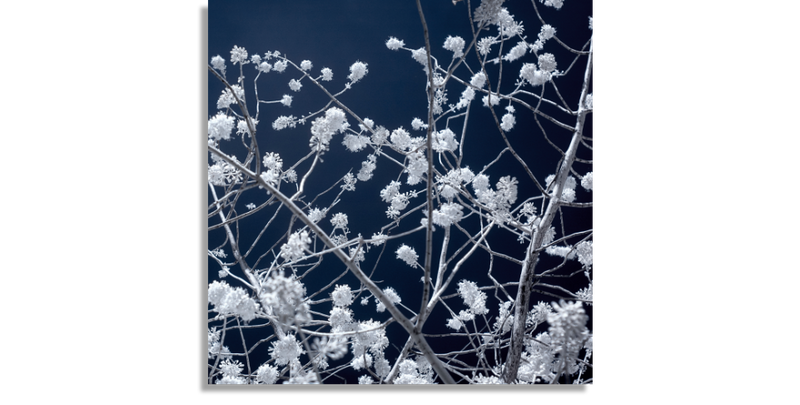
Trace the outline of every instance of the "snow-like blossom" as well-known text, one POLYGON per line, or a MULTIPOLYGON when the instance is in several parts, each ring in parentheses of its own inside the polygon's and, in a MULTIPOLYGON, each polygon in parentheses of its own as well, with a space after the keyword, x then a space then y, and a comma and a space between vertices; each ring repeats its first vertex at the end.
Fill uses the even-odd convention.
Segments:
POLYGON ((392 180, 388 185, 381 190, 381 198, 385 202, 391 202, 394 195, 400 192, 400 182, 392 180))
POLYGON ((400 48, 405 46, 404 41, 398 39, 394 37, 390 37, 386 42, 386 45, 388 49, 393 50, 397 50, 400 48))
POLYGON ((271 169, 277 170, 281 170, 283 162, 282 159, 278 153, 269 152, 264 155, 262 162, 265 167, 271 169))
POLYGON ((524 79, 533 86, 542 85, 550 79, 550 75, 538 69, 535 64, 527 63, 523 65, 520 71, 520 77, 524 79))
POLYGON ((482 0, 481 3, 474 13, 474 20, 478 23, 497 24, 502 4, 506 0, 482 0))
POLYGON ((411 125, 414 130, 420 130, 427 129, 428 125, 418 118, 414 118, 411 125))
POLYGON ((279 321, 285 323, 302 323, 311 319, 309 311, 309 306, 305 299, 306 290, 304 285, 291 274, 287 276, 281 271, 275 272, 262 283, 262 289, 259 294, 262 303, 268 306, 267 311, 278 318, 279 321))
POLYGON ((550 325, 548 332, 552 339, 551 346, 554 352, 559 355, 557 368, 565 367, 565 371, 570 374, 577 372, 577 367, 576 360, 580 351, 583 347, 584 341, 588 338, 589 334, 586 324, 588 320, 588 316, 586 315, 581 302, 566 302, 562 299, 561 302, 552 304, 553 312, 548 315, 547 321, 550 325))
POLYGON ((258 309, 258 304, 241 287, 231 288, 227 283, 215 281, 209 285, 208 294, 210 304, 214 305, 214 310, 222 315, 233 315, 241 317, 245 321, 249 321, 255 318, 255 314, 258 309))
POLYGON ((310 142, 310 147, 315 150, 320 151, 324 151, 328 150, 330 141, 333 135, 338 132, 344 132, 349 126, 346 120, 345 113, 337 107, 332 107, 326 110, 325 116, 316 118, 312 123, 311 131, 312 135, 310 142))
POLYGON ((334 229, 341 229, 345 230, 347 228, 348 222, 348 218, 346 214, 340 212, 335 214, 334 215, 330 220, 333 225, 334 225, 334 229))
POLYGON ((274 130, 281 130, 287 127, 295 128, 297 122, 294 116, 280 116, 273 122, 272 126, 274 130))
POLYGON ((472 181, 472 185, 476 192, 481 191, 488 189, 490 184, 488 175, 483 174, 477 174, 472 181))
POLYGON ((256 371, 256 375, 258 381, 264 384, 274 384, 277 380, 279 373, 277 368, 266 363, 263 363, 256 371))
POLYGON ((456 318, 448 318, 446 326, 449 328, 456 330, 460 330, 463 326, 463 325, 462 321, 456 318))
POLYGON ((289 87, 294 91, 297 92, 302 88, 302 84, 301 82, 294 79, 291 79, 289 83, 289 87))
POLYGON ((514 127, 515 123, 515 117, 512 112, 507 112, 509 113, 504 114, 502 118, 501 127, 504 131, 509 131, 514 127))
POLYGON ((290 107, 293 100, 293 97, 285 94, 285 95, 282 96, 281 103, 282 104, 287 107, 290 107))
POLYGON ((270 355, 277 365, 285 365, 298 357, 305 352, 301 348, 294 335, 287 334, 282 338, 272 342, 269 351, 270 355))
POLYGON ((387 239, 388 237, 382 233, 374 233, 371 238, 371 239, 370 243, 375 246, 379 246, 383 244, 387 239))
POLYGON ((280 255, 290 261, 300 260, 305 254, 305 250, 307 250, 311 242, 307 231, 300 232, 294 232, 289 238, 288 242, 282 245, 280 255))
POLYGON ((326 67, 321 70, 322 76, 322 80, 325 81, 331 81, 333 77, 333 73, 331 69, 326 67))
POLYGON ((428 166, 426 157, 424 153, 419 151, 410 154, 408 157, 408 163, 405 172, 408 172, 407 184, 412 185, 418 184, 422 179, 422 177, 427 171, 428 166))
MULTIPOLYGON (((579 290, 576 294, 580 299, 588 301, 593 301, 593 285, 591 282, 588 287, 583 288, 579 290)), ((592 303, 591 302, 587 302, 591 307, 592 303)))
POLYGON ((396 148, 402 151, 408 150, 411 146, 411 138, 409 133, 401 127, 395 130, 391 134, 390 139, 396 148))
POLYGON ((563 5, 563 0, 540 0, 540 2, 545 4, 543 5, 553 7, 556 9, 560 9, 563 5))
POLYGON ((463 109, 473 100, 475 95, 475 91, 471 87, 467 87, 462 93, 458 103, 456 105, 456 109, 463 109))
POLYGON ((343 183, 341 187, 343 190, 348 191, 355 191, 356 177, 351 173, 347 173, 343 178, 343 183))
POLYGON ((362 166, 357 175, 357 178, 361 181, 368 181, 372 176, 374 169, 375 171, 377 158, 375 154, 368 155, 367 161, 362 162, 362 166))
POLYGON ((554 28, 548 24, 546 24, 541 27, 540 32, 538 35, 538 38, 543 41, 549 40, 550 39, 554 36, 556 32, 555 28, 554 28))
POLYGON ((433 150, 440 153, 446 151, 453 152, 457 148, 459 143, 455 139, 455 133, 448 128, 443 129, 443 130, 436 132, 433 140, 432 147, 433 150))
POLYGON ((374 383, 374 381, 371 377, 367 375, 363 375, 358 378, 358 384, 361 385, 370 385, 374 383))
MULTIPOLYGON (((386 298, 393 304, 397 304, 401 302, 401 298, 393 288, 388 287, 383 290, 383 292, 386 298)), ((377 309, 376 307, 377 312, 383 312, 387 309, 384 304, 376 298, 377 304, 377 309)))
POLYGON ((350 286, 345 284, 346 285, 337 285, 334 290, 331 294, 332 299, 335 306, 346 307, 353 303, 354 297, 351 290, 350 286))
POLYGON ((491 53, 491 47, 495 42, 493 38, 489 37, 485 37, 481 39, 480 39, 477 44, 477 48, 480 54, 484 56, 486 56, 490 51, 491 53))
POLYGON ((235 124, 235 120, 232 116, 227 116, 224 112, 220 112, 216 115, 208 120, 208 137, 212 140, 228 140, 235 124))
POLYGON ((248 63, 248 55, 246 50, 242 47, 234 46, 231 52, 231 62, 234 64, 238 63, 243 64, 248 63))
POLYGON ((307 71, 311 69, 312 67, 312 62, 308 60, 303 60, 300 66, 302 70, 307 71))
POLYGON ((319 222, 319 221, 325 217, 327 210, 318 208, 314 208, 310 210, 308 215, 309 219, 315 223, 319 222))
POLYGON ((350 66, 350 75, 348 75, 348 79, 353 83, 355 83, 362 79, 368 72, 367 65, 368 64, 358 61, 350 66))
POLYGON ((579 243, 575 246, 579 262, 585 266, 591 267, 593 264, 593 241, 584 241, 579 243))
POLYGON ((282 60, 278 61, 276 61, 273 66, 273 69, 278 72, 281 73, 285 70, 288 64, 286 61, 282 60))
POLYGON ((293 169, 289 169, 284 172, 281 179, 289 183, 295 183, 297 180, 297 174, 295 170, 293 169))
POLYGON ((590 192, 593 188, 593 172, 588 172, 581 180, 581 186, 590 192))
POLYGON ((502 58, 508 62, 512 62, 524 56, 528 49, 528 44, 524 41, 520 41, 502 58))
POLYGON ((225 61, 220 55, 215 55, 211 60, 211 64, 213 68, 221 72, 224 76, 226 68, 225 61))
POLYGON ((556 68, 557 65, 554 54, 546 53, 539 56, 538 61, 539 68, 543 71, 547 73, 553 72, 556 68))
POLYGON ((417 264, 418 255, 412 247, 402 244, 396 251, 396 257, 404 262, 411 267, 415 267, 417 264))
POLYGON ((235 377, 239 376, 242 370, 243 370, 243 366, 241 362, 237 360, 227 359, 220 364, 220 370, 222 371, 223 375, 228 376, 235 377))
POLYGON ((454 52, 453 58, 458 58, 462 56, 465 43, 464 39, 459 36, 454 37, 448 36, 443 46, 447 50, 454 52))
POLYGON ((469 306, 471 311, 475 314, 480 315, 488 313, 488 309, 486 307, 486 299, 487 297, 485 293, 479 290, 477 284, 471 281, 463 280, 458 283, 458 292, 466 305, 469 306))
POLYGON ((342 143, 349 151, 353 152, 357 152, 365 148, 369 142, 369 138, 362 135, 346 134, 342 143))
POLYGON ((261 62, 258 66, 258 70, 264 73, 267 73, 272 70, 272 65, 267 62, 261 62))
POLYGON ((257 54, 253 54, 255 55, 251 55, 251 62, 257 66, 261 63, 261 56, 257 54))
POLYGON ((494 106, 499 105, 500 101, 500 97, 494 94, 490 94, 482 97, 483 106, 487 107, 494 106))
POLYGON ((426 47, 423 47, 412 51, 412 58, 425 67, 427 67, 427 54, 425 48, 426 47))
POLYGON ((460 221, 463 217, 462 211, 463 207, 457 203, 445 203, 440 206, 440 208, 433 211, 433 220, 434 224, 444 227, 450 226, 460 221))
POLYGON ((244 91, 241 86, 237 85, 233 85, 232 87, 234 91, 233 94, 229 88, 225 88, 222 92, 217 102, 217 109, 223 109, 227 108, 231 105, 237 103, 234 93, 240 100, 244 100, 244 91))
POLYGON ((337 331, 340 330, 345 330, 349 324, 353 321, 353 312, 349 309, 345 307, 341 306, 335 306, 331 311, 329 317, 329 322, 332 328, 337 331))

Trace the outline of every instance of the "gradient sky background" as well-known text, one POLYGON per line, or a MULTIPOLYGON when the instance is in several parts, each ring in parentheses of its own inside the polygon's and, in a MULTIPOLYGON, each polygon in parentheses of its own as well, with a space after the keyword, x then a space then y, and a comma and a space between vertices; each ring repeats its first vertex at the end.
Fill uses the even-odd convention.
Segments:
MULTIPOLYGON (((358 60, 368 64, 369 74, 338 99, 359 115, 391 130, 402 126, 414 136, 424 136, 424 132, 411 130, 412 118, 427 119, 426 75, 407 50, 390 51, 384 43, 391 36, 404 40, 406 48, 416 49, 424 46, 421 21, 414 2, 376 1, 371 0, 270 2, 241 0, 209 2, 208 56, 220 55, 227 60, 229 82, 239 73, 230 63, 230 52, 234 45, 246 48, 249 55, 277 50, 298 64, 306 58, 313 63, 312 74, 317 77, 322 66, 332 68, 334 81, 323 82, 332 93, 343 88, 351 64, 358 60)), ((321 108, 329 99, 307 79, 299 93, 289 90, 288 81, 303 76, 290 66, 284 73, 270 72, 259 77, 259 98, 273 101, 288 93, 295 98, 290 108, 277 104, 262 105, 258 135, 261 152, 280 151, 285 166, 309 152, 310 124, 275 132, 270 125, 279 115, 303 115, 321 108)), ((386 223, 385 206, 378 193, 399 171, 380 159, 373 180, 357 183, 356 193, 345 193, 341 202, 322 222, 329 231, 331 214, 340 211, 349 215, 350 238, 361 232, 366 238, 386 223)), ((518 106, 516 127, 508 133, 509 140, 540 181, 555 171, 559 155, 547 145, 530 113, 518 106)), ((376 278, 400 291, 404 304, 417 311, 421 297, 420 273, 394 258, 394 252, 402 242, 414 246, 422 259, 424 250, 424 232, 413 237, 387 243, 376 278)), ((441 48, 447 35, 459 35, 469 42, 471 37, 465 2, 455 5, 446 0, 423 2, 433 55, 446 64, 452 53, 441 48)), ((464 162, 476 172, 493 159, 504 146, 489 111, 477 99, 470 108, 470 123, 464 162)), ((581 48, 591 36, 588 24, 592 2, 570 1, 560 11, 538 4, 544 20, 555 28, 560 39, 575 48, 581 48)), ((368 153, 349 153, 341 143, 341 135, 337 135, 308 185, 306 195, 313 197, 351 170, 356 173, 368 153)), ((518 202, 539 192, 516 161, 508 153, 487 172, 493 185, 502 176, 511 175, 520 180, 518 202)), ((533 42, 541 26, 529 2, 510 1, 503 5, 525 26, 529 42, 533 42)), ((586 58, 581 59, 567 78, 559 81, 559 91, 572 106, 577 104, 586 58)), ((457 277, 488 285, 485 275, 489 256, 479 251, 457 277)), ((497 250, 522 259, 524 246, 512 235, 496 231, 488 240, 497 250)), ((564 208, 567 232, 591 228, 591 210, 564 208)), ((493 276, 501 282, 518 281, 519 265, 495 259, 493 276)), ((504 92, 512 88, 523 63, 535 63, 535 56, 529 54, 511 64, 505 63, 504 92)), ((444 324, 449 315, 440 304, 424 327, 425 333, 449 333, 444 324)), ((389 318, 388 312, 375 313, 373 300, 364 308, 357 302, 352 305, 357 320, 373 319, 383 321, 389 318)), ((564 151, 572 135, 541 119, 550 139, 564 151)), ((253 65, 245 65, 245 87, 251 113, 255 112, 252 81, 256 73, 253 65)), ((213 116, 222 85, 209 73, 209 114, 213 116)), ((554 53, 562 71, 573 60, 571 55, 552 42, 543 51, 554 53)), ((386 328, 391 344, 402 346, 407 335, 398 324, 386 328)), ((309 293, 328 283, 331 277, 307 278, 303 280, 309 293)), ((574 292, 587 284, 582 275, 576 281, 550 280, 574 292)), ((267 359, 268 345, 262 345, 250 360, 254 368, 267 359)), ((261 230, 261 225, 240 229, 242 240, 253 240, 261 230)), ((328 258, 320 270, 340 274, 344 266, 328 258)), ((543 254, 537 271, 557 265, 562 261, 543 254)), ((456 103, 464 87, 449 85, 449 103, 456 103)), ((432 347, 444 351, 454 347, 446 339, 432 339, 432 347)), ((251 217, 251 224, 265 224, 271 214, 265 211, 251 217)), ((401 230, 414 228, 419 222, 419 213, 402 223, 401 230)), ((209 283, 217 278, 218 264, 209 260, 209 283)), ((209 236, 210 249, 223 242, 221 232, 209 236)), ((578 187, 578 201, 591 201, 591 194, 578 187)), ((372 250, 362 268, 371 269, 377 256, 372 250)), ((360 284, 349 274, 341 280, 355 288, 360 284)), ((465 240, 455 232, 450 252, 465 240)), ((550 302, 554 298, 534 294, 530 300, 550 302)), ((490 314, 496 314, 498 302, 489 297, 490 314)), ((391 364, 398 351, 390 346, 386 354, 391 364)), ((468 80, 471 75, 461 66, 455 74, 468 80)), ((463 119, 456 119, 451 127, 459 134, 463 119)), ((227 141, 220 146, 232 150, 239 141, 227 141)), ((326 195, 315 206, 329 204, 333 196, 326 195)), ((565 273, 580 267, 577 261, 570 261, 565 273)), ((269 230, 283 233, 287 227, 280 223, 269 230)), ((592 137, 590 113, 584 135, 592 137)), ((592 170, 585 165, 574 166, 580 174, 592 170)), ((262 203, 264 199, 244 200, 239 204, 262 203)), ((489 65, 490 78, 496 78, 496 66, 489 65)), ((567 124, 574 125, 574 118, 560 116, 567 124)), ((236 342, 226 340, 232 351, 237 351, 236 342)), ((509 49, 517 40, 511 40, 503 49, 509 49)), ((584 149, 579 157, 591 159, 584 149)), ((495 109, 499 117, 505 112, 499 107, 495 109)), ((343 373, 350 378, 363 374, 343 373)), ((423 200, 419 196, 408 208, 423 200)), ((470 67, 479 67, 472 57, 470 67)), ((456 293, 454 284, 448 293, 456 293)))

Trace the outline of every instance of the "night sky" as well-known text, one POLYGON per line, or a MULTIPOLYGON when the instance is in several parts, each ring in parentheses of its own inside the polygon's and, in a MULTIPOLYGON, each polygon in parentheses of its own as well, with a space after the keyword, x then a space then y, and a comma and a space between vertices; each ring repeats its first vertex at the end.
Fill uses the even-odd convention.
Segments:
MULTIPOLYGON (((426 75, 407 50, 389 51, 384 43, 391 36, 403 40, 407 48, 416 49, 425 46, 419 16, 414 2, 353 0, 345 1, 209 1, 208 57, 219 55, 226 59, 228 81, 234 81, 240 67, 230 64, 230 52, 234 45, 246 48, 248 55, 279 51, 297 64, 310 59, 315 78, 323 66, 333 69, 333 82, 322 82, 333 94, 343 89, 349 66, 358 60, 368 64, 369 73, 338 99, 362 118, 370 118, 391 131, 402 126, 414 136, 424 136, 424 131, 412 131, 411 122, 415 117, 427 121, 426 75)), ((280 115, 302 116, 319 110, 329 101, 326 95, 306 79, 300 92, 289 90, 288 81, 301 78, 302 74, 290 66, 282 74, 274 71, 261 75, 258 82, 260 100, 279 100, 284 93, 293 96, 291 108, 278 104, 261 104, 258 131, 260 152, 280 152, 286 168, 309 152, 310 123, 275 132, 270 125, 280 115)), ((389 221, 384 213, 387 207, 378 194, 392 180, 398 180, 399 168, 380 158, 372 180, 356 183, 356 191, 343 193, 339 204, 319 223, 329 232, 332 213, 343 212, 349 216, 350 239, 359 233, 368 238, 389 221)), ((405 305, 417 312, 421 297, 420 270, 411 268, 395 258, 395 251, 402 242, 415 248, 423 264, 425 236, 423 232, 370 250, 361 268, 368 272, 374 268, 380 288, 393 287, 399 292, 405 305)), ((517 106, 516 125, 508 134, 509 140, 540 182, 556 170, 560 155, 550 147, 529 112, 517 106)), ((488 109, 482 106, 479 95, 471 106, 463 163, 477 173, 505 147, 488 109)), ((449 0, 423 1, 433 55, 446 64, 452 53, 441 47, 447 35, 460 35, 469 43, 471 36, 465 1, 454 6, 449 0)), ((306 203, 350 171, 357 173, 370 150, 352 153, 341 144, 342 135, 335 136, 321 166, 317 167, 306 186, 306 203)), ((556 28, 558 38, 578 50, 589 40, 588 16, 592 15, 591 2, 568 1, 560 11, 538 4, 544 20, 556 28)), ((493 267, 492 275, 499 283, 518 282, 519 265, 478 252, 468 261, 446 294, 455 294, 457 280, 466 279, 489 286, 486 275, 489 264, 493 267)), ((507 153, 486 171, 493 186, 500 177, 510 175, 519 179, 519 203, 540 193, 519 164, 507 153)), ((335 276, 346 273, 336 284, 348 283, 355 290, 360 283, 331 255, 303 281, 309 294, 328 284, 335 276)), ((267 249, 280 249, 280 244, 273 246, 289 230, 290 216, 284 211, 280 213, 247 259, 251 267, 267 249)), ((587 59, 581 57, 567 77, 558 80, 559 93, 575 109, 587 59)), ((531 44, 541 26, 529 2, 511 1, 504 4, 517 21, 522 21, 531 44)), ((243 246, 250 246, 275 211, 268 208, 248 218, 238 230, 243 246)), ((494 249, 521 260, 525 248, 511 232, 494 231, 487 240, 494 249)), ((592 228, 592 209, 563 208, 564 230, 568 233, 592 228)), ((505 71, 501 91, 507 92, 513 87, 523 63, 536 63, 536 56, 529 53, 519 60, 503 64, 505 71)), ((386 331, 391 343, 385 354, 392 364, 408 335, 398 324, 390 324, 386 331)), ((453 331, 444 326, 450 314, 438 304, 422 331, 438 335, 453 331)), ((357 320, 387 320, 388 312, 376 313, 374 299, 365 307, 357 301, 351 307, 357 320)), ((540 119, 551 141, 564 151, 572 134, 540 119)), ((253 84, 256 72, 252 64, 244 66, 245 88, 251 114, 255 114, 253 84)), ((559 70, 565 69, 574 58, 552 41, 542 51, 555 54, 559 70)), ((209 116, 214 115, 222 84, 208 73, 209 116)), ((430 337, 429 342, 437 352, 461 348, 465 342, 430 337)), ((249 191, 237 202, 237 209, 243 212, 247 203, 261 204, 265 199, 264 191, 249 191)), ((585 276, 549 281, 574 292, 587 285, 585 276)), ((402 221, 392 234, 415 228, 422 217, 419 211, 402 221)), ((253 370, 269 358, 265 343, 250 356, 253 370)), ((239 138, 222 142, 221 149, 245 157, 239 138)), ((537 269, 549 269, 562 263, 562 259, 542 254, 537 269)), ((223 245, 225 235, 219 230, 208 233, 209 250, 223 245)), ((455 104, 464 87, 452 82, 448 87, 448 103, 455 104)), ((497 314, 499 299, 489 290, 488 307, 492 316, 497 314)), ((321 207, 331 204, 336 192, 323 195, 311 205, 321 207)), ((463 235, 454 231, 449 253, 467 241, 463 235)), ((434 269, 438 259, 442 230, 434 232, 434 269)), ((578 185, 576 202, 592 201, 592 195, 578 185)), ((209 282, 217 280, 218 264, 209 258, 209 282)), ((578 261, 571 261, 557 274, 567 274, 580 268, 578 261)), ((339 374, 351 383, 365 372, 346 371, 339 374)), ((225 339, 232 352, 242 351, 239 339, 225 339)), ((457 296, 447 302, 454 311, 465 308, 457 296)), ((464 119, 455 118, 449 126, 459 135, 464 119)), ((412 187, 405 185, 405 173, 401 191, 424 190, 424 182, 412 187)), ((267 268, 274 257, 270 253, 254 267, 267 268)), ((462 66, 455 71, 456 76, 469 80, 471 74, 462 66)), ((592 171, 591 165, 577 164, 573 167, 581 174, 592 171)), ((326 313, 331 309, 329 301, 311 309, 326 313)), ((558 300, 534 293, 531 302, 558 300)), ((265 336, 251 332, 244 334, 250 343, 265 336)), ((486 66, 491 80, 497 77, 496 64, 486 66)), ((592 137, 591 113, 586 122, 585 136, 592 137)), ((424 202, 424 193, 410 203, 407 210, 424 202)), ((473 234, 477 229, 475 221, 461 223, 473 234)), ((473 69, 479 68, 473 52, 467 61, 473 69)), ((577 157, 591 160, 591 152, 584 148, 577 157)), ((312 299, 327 298, 332 290, 327 289, 312 299)), ((574 118, 563 115, 559 119, 574 126, 574 118)), ((494 108, 498 118, 504 114, 503 105, 494 108)), ((331 366, 339 365, 352 358, 351 354, 331 366)), ((505 288, 512 297, 517 293, 514 287, 505 288)), ((505 51, 516 43, 514 39, 504 46, 505 51)), ((563 236, 556 218, 557 237, 563 236)), ((348 117, 351 126, 357 128, 355 119, 348 117)), ((590 316, 590 330, 592 307, 584 305, 590 316)), ((325 383, 342 383, 336 377, 325 383)), ((284 185, 284 190, 294 191, 294 186, 284 185)), ((437 129, 444 129, 444 121, 438 122, 437 129)), ((555 115, 544 106, 542 111, 555 115)), ((216 216, 208 224, 219 222, 216 216)), ((225 280, 235 286, 235 280, 225 280)))

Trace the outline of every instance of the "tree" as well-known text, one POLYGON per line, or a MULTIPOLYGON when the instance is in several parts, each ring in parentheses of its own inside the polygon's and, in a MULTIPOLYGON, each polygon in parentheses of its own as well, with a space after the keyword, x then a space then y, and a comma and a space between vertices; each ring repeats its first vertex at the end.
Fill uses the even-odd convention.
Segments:
POLYGON ((531 1, 524 21, 507 9, 503 0, 485 0, 475 7, 469 0, 451 5, 448 18, 467 20, 469 32, 446 36, 441 48, 432 42, 425 9, 417 2, 422 41, 413 45, 394 37, 385 38, 386 53, 407 52, 407 69, 423 68, 427 116, 405 118, 412 128, 384 126, 381 118, 368 119, 344 101, 351 92, 376 91, 360 87, 378 72, 367 62, 353 61, 343 86, 335 81, 332 69, 276 51, 255 54, 235 45, 227 58, 212 56, 208 70, 221 90, 210 91, 218 109, 208 122, 209 162, 209 383, 591 383, 592 227, 591 95, 592 35, 575 44, 560 39, 557 27, 547 23, 546 17, 562 8, 563 0, 531 1), (314 112, 298 116, 275 113, 272 107, 289 108, 312 89, 325 98, 314 112), (288 85, 291 95, 263 84, 288 85), (449 103, 451 93, 459 95, 457 103, 449 103), (349 156, 357 156, 360 164, 353 166, 349 156), (379 207, 381 222, 373 214, 379 207))

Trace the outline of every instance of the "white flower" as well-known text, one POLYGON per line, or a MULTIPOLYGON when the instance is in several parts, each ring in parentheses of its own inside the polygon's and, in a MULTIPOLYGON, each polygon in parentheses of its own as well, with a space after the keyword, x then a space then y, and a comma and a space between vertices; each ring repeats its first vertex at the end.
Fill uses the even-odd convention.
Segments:
POLYGON ((352 173, 348 173, 344 176, 343 180, 343 184, 341 188, 346 191, 355 191, 356 178, 352 173))
POLYGON ((560 9, 563 5, 563 0, 539 0, 547 6, 553 7, 557 9, 560 9))
POLYGON ((581 186, 587 190, 591 191, 593 188, 593 172, 588 172, 581 180, 581 186))
POLYGON ((312 62, 308 60, 303 60, 300 66, 302 70, 307 71, 311 69, 312 67, 312 62))
POLYGON ((276 364, 284 366, 304 353, 294 335, 285 335, 283 338, 271 343, 272 346, 269 351, 270 356, 274 359, 276 364))
POLYGON ((480 54, 484 56, 488 54, 491 50, 491 47, 494 43, 494 39, 489 37, 484 37, 478 41, 477 47, 480 54))
POLYGON ((281 170, 283 162, 279 154, 273 152, 269 152, 265 154, 262 160, 263 166, 272 169, 277 170, 281 170))
POLYGON ((463 215, 462 210, 463 207, 457 203, 445 203, 438 209, 433 211, 433 220, 434 224, 445 227, 449 226, 458 222, 462 219, 463 215))
MULTIPOLYGON (((388 287, 382 291, 387 298, 392 304, 397 304, 401 302, 401 298, 393 288, 388 287)), ((386 309, 385 305, 376 298, 377 304, 377 309, 376 307, 377 312, 384 312, 386 309)))
POLYGON ((425 67, 427 67, 427 56, 426 51, 424 47, 423 47, 416 50, 412 51, 412 58, 425 67))
POLYGON ((280 116, 273 122, 272 126, 274 130, 281 130, 287 127, 294 128, 296 125, 295 116, 280 116))
POLYGON ((238 63, 243 64, 248 63, 247 57, 248 57, 247 51, 242 47, 234 46, 231 52, 231 62, 234 64, 238 63))
POLYGON ((351 310, 342 306, 335 306, 331 311, 329 317, 329 322, 332 328, 336 331, 343 330, 347 329, 347 327, 353 320, 353 314, 351 310))
POLYGON ((514 127, 515 123, 515 116, 511 113, 507 113, 502 117, 501 128, 505 131, 509 131, 514 127))
POLYGON ((371 238, 371 239, 370 243, 375 246, 379 246, 384 243, 387 239, 388 237, 382 233, 374 233, 371 238))
POLYGON ((293 97, 289 95, 283 95, 280 103, 287 107, 290 107, 293 100, 293 97))
POLYGON ((224 76, 226 70, 225 61, 221 56, 217 55, 218 56, 214 56, 211 60, 211 64, 213 68, 220 71, 224 76))
POLYGON ((411 138, 409 133, 401 127, 395 130, 391 134, 390 139, 396 148, 403 151, 411 147, 411 138))
POLYGON ((486 307, 486 299, 487 297, 485 293, 479 290, 478 286, 473 281, 461 280, 458 285, 458 292, 466 305, 469 306, 472 313, 479 315, 488 313, 488 309, 486 307))
POLYGON ((289 83, 289 87, 292 88, 290 89, 296 92, 300 91, 302 84, 298 81, 294 79, 291 79, 289 83))
POLYGON ((228 116, 223 112, 220 112, 215 116, 208 120, 208 135, 211 140, 228 140, 235 124, 235 118, 228 116))
POLYGON ((280 255, 286 259, 292 261, 301 259, 305 254, 305 250, 307 250, 311 242, 307 231, 300 232, 295 232, 290 236, 289 241, 282 246, 280 255))
POLYGON ((529 63, 523 65, 520 71, 520 77, 526 80, 533 86, 542 85, 550 79, 550 75, 536 68, 536 65, 529 63))
POLYGON ((555 28, 554 28, 548 24, 546 24, 541 27, 540 33, 538 34, 538 38, 543 41, 550 39, 554 36, 556 32, 555 28))
POLYGON ((544 54, 539 56, 538 61, 539 68, 543 71, 547 73, 553 72, 556 68, 557 64, 554 55, 549 53, 544 54))
POLYGON ((257 380, 264 384, 274 384, 276 381, 279 373, 277 368, 268 364, 264 363, 256 370, 257 380))
POLYGON ((454 37, 448 36, 443 46, 447 50, 454 52, 453 58, 460 58, 463 54, 463 49, 465 45, 464 39, 459 36, 454 37))
POLYGON ((427 129, 428 125, 424 123, 421 119, 417 118, 414 118, 411 125, 414 130, 418 130, 427 129))
POLYGON ((286 61, 280 60, 282 61, 276 61, 273 67, 274 70, 280 73, 281 73, 286 69, 287 65, 288 65, 286 61))
POLYGON ((322 76, 322 80, 325 81, 331 81, 333 76, 333 73, 331 69, 326 67, 321 70, 322 76))
POLYGON ((335 306, 346 307, 353 303, 354 297, 350 288, 349 285, 337 285, 334 290, 331 294, 332 299, 335 306))
POLYGON ((315 208, 311 209, 308 215, 309 219, 315 223, 319 222, 319 221, 325 217, 327 210, 325 209, 324 209, 315 208))
POLYGON ((334 226, 334 229, 341 229, 345 230, 347 228, 348 222, 348 218, 346 214, 339 212, 341 213, 337 213, 332 217, 331 222, 334 226))
POLYGON ((383 201, 388 203, 392 201, 393 197, 399 192, 399 188, 401 185, 401 183, 397 181, 391 181, 390 184, 385 187, 380 193, 380 195, 383 201))
POLYGON ((437 152, 442 152, 446 151, 453 152, 457 148, 459 143, 455 139, 455 134, 448 127, 442 130, 435 133, 434 141, 432 145, 432 149, 437 152))
POLYGON ((579 243, 574 247, 576 248, 579 262, 586 266, 592 266, 593 262, 593 241, 584 241, 579 243))
POLYGON ((414 249, 404 244, 402 244, 396 251, 397 258, 404 261, 408 265, 412 267, 416 267, 417 263, 418 256, 414 249))
POLYGON ((519 41, 509 52, 509 53, 504 56, 503 59, 510 62, 514 61, 525 55, 528 48, 528 44, 524 41, 519 41))
POLYGON ((463 327, 463 323, 458 319, 454 318, 449 318, 447 321, 447 327, 455 330, 459 330, 463 327))
POLYGON ((390 37, 389 40, 386 41, 386 45, 388 49, 392 50, 396 50, 400 48, 405 46, 404 41, 398 39, 394 37, 390 37))
POLYGON ((271 69, 272 71, 272 65, 267 62, 261 62, 258 66, 258 70, 264 73, 268 73, 271 69))
POLYGON ((350 74, 347 78, 353 83, 357 82, 360 80, 368 73, 367 64, 359 61, 350 66, 350 74))
POLYGON ((369 142, 369 138, 362 135, 358 135, 346 134, 342 143, 349 151, 353 152, 357 152, 365 148, 369 142))

